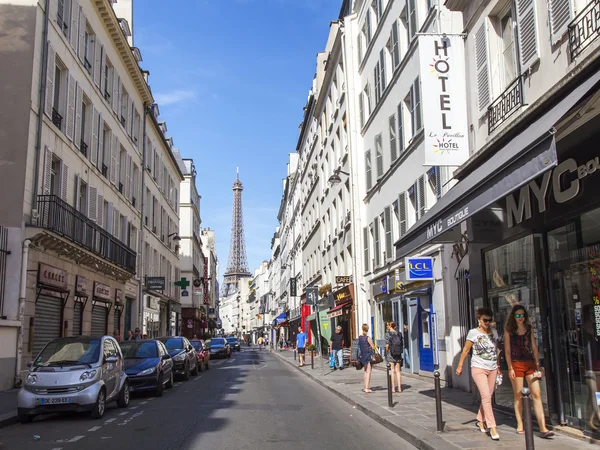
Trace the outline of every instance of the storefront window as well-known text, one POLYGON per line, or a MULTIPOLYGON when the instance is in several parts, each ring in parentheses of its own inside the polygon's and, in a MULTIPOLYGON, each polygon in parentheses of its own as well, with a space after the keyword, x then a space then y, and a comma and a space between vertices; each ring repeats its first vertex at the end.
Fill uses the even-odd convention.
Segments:
POLYGON ((377 326, 376 335, 376 340, 384 340, 387 331, 386 324, 393 321, 392 304, 390 300, 379 303, 378 306, 379 318, 377 326))
MULTIPOLYGON (((539 350, 540 362, 544 367, 543 352, 543 344, 541 330, 541 323, 535 254, 534 236, 530 235, 485 252, 485 265, 487 296, 489 304, 493 311, 501 349, 500 368, 506 374, 508 369, 504 355, 504 329, 509 314, 514 305, 519 304, 526 308, 529 313, 531 323, 539 350)), ((513 408, 513 391, 508 375, 503 383, 496 391, 495 400, 496 404, 508 408, 513 408)), ((543 404, 547 411, 547 394, 545 377, 543 378, 541 387, 543 404)))
POLYGON ((565 416, 569 422, 597 431, 600 426, 598 407, 600 396, 600 315, 600 208, 582 215, 571 222, 548 233, 548 244, 553 306, 555 313, 556 337, 558 341, 558 361, 560 368, 560 398, 565 416))

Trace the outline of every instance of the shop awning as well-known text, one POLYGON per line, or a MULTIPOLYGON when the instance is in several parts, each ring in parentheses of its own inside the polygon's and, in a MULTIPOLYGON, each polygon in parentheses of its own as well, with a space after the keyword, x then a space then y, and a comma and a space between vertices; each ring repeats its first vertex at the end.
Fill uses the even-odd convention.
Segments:
POLYGON ((557 157, 555 139, 550 131, 558 121, 582 99, 600 80, 600 72, 597 72, 577 87, 569 94, 528 127, 490 158, 452 188, 427 212, 423 218, 395 243, 396 259, 409 255, 428 243, 453 242, 460 240, 458 224, 528 183, 557 164, 557 157))
POLYGON ((343 308, 348 304, 341 304, 330 309, 327 313, 327 317, 331 319, 342 315, 343 313, 343 308))

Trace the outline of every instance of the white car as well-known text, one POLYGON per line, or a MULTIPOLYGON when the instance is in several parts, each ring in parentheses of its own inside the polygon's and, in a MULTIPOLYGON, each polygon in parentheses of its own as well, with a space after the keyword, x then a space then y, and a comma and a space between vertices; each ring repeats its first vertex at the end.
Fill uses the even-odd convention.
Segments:
POLYGON ((124 370, 123 357, 119 345, 115 339, 109 336, 99 337, 79 336, 55 339, 48 343, 33 362, 28 364, 29 370, 25 382, 18 395, 18 418, 23 423, 31 422, 36 415, 65 411, 89 412, 93 418, 101 418, 104 414, 107 402, 116 400, 119 407, 124 408, 129 405, 130 393, 128 378, 124 370))

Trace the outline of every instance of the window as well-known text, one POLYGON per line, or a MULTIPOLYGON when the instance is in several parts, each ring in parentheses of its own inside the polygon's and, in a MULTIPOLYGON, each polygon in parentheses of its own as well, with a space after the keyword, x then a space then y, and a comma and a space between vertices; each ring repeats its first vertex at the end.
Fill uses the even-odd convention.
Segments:
POLYGON ((359 65, 362 61, 363 57, 363 50, 362 45, 363 47, 363 41, 364 37, 362 33, 359 33, 359 34, 357 38, 357 47, 358 57, 359 65))
POLYGON ((88 207, 87 200, 87 184, 79 179, 79 183, 78 185, 79 189, 77 195, 78 196, 77 201, 77 209, 82 213, 87 216, 88 207))
POLYGON ((383 13, 383 9, 382 0, 374 0, 371 6, 375 15, 378 24, 380 23, 383 13))
POLYGON ((366 118, 370 115, 372 110, 371 105, 371 96, 370 85, 367 83, 364 90, 365 102, 365 106, 364 104, 365 110, 365 118, 366 118))
POLYGON ((370 44, 372 37, 371 16, 371 12, 369 8, 367 11, 365 23, 363 30, 364 33, 366 38, 366 46, 368 47, 370 44))
POLYGON ((512 15, 512 10, 510 7, 507 12, 499 19, 501 47, 502 51, 502 58, 499 62, 501 73, 502 75, 500 91, 502 91, 517 77, 516 64, 516 49, 514 37, 514 21, 512 15))
POLYGON ((88 148, 91 143, 91 139, 92 125, 95 125, 97 128, 97 124, 92 124, 92 107, 91 103, 88 98, 83 94, 82 97, 79 101, 80 101, 81 121, 80 127, 77 131, 77 136, 80 136, 80 150, 83 155, 86 156, 88 155, 88 148))
POLYGON ((121 97, 120 114, 120 121, 121 123, 125 128, 127 121, 126 119, 128 115, 129 101, 129 97, 127 91, 126 91, 123 86, 122 91, 121 97))
POLYGON ((62 31, 65 36, 68 36, 69 13, 70 9, 70 0, 58 0, 57 15, 57 22, 62 31))
POLYGON ((366 179, 366 185, 367 191, 371 189, 372 187, 372 171, 371 154, 371 150, 367 150, 365 154, 366 179))
POLYGON ((385 68, 386 64, 385 52, 384 49, 381 49, 380 54, 379 64, 380 66, 380 86, 382 95, 386 88, 386 72, 385 68))
POLYGON ((374 268, 379 267, 381 263, 380 254, 380 222, 379 217, 375 217, 373 223, 373 229, 374 251, 374 268))
POLYGON ((380 64, 378 60, 374 68, 374 82, 375 100, 375 104, 379 103, 379 101, 381 97, 382 92, 381 83, 381 79, 380 64))
POLYGON ((84 42, 83 57, 83 61, 85 69, 91 74, 92 72, 92 65, 90 61, 93 56, 93 43, 95 40, 93 34, 89 28, 86 21, 85 27, 84 36, 83 44, 84 42))
POLYGON ((122 148, 120 148, 119 159, 119 165, 120 169, 119 173, 118 188, 120 193, 125 194, 125 182, 127 173, 126 171, 127 159, 127 155, 126 151, 122 148))
POLYGON ((390 159, 392 163, 397 157, 397 152, 396 135, 397 131, 396 130, 396 119, 395 115, 389 116, 389 125, 390 147, 390 159))
POLYGON ((417 77, 410 89, 410 103, 411 125, 412 136, 415 136, 422 127, 421 101, 420 86, 420 79, 421 78, 417 77))
POLYGON ((375 137, 376 162, 377 179, 382 178, 384 170, 383 169, 383 156, 382 139, 382 135, 380 134, 375 137))
POLYGON ((417 13, 416 4, 416 0, 407 0, 407 8, 408 38, 410 43, 414 39, 418 30, 417 13))
POLYGON ((385 239, 385 246, 386 260, 392 259, 393 238, 392 233, 392 222, 391 207, 387 205, 384 210, 384 217, 385 239))
POLYGON ((360 95, 359 96, 359 110, 360 124, 361 130, 364 126, 366 121, 365 119, 364 100, 365 102, 364 95, 362 94, 360 95))
POLYGON ((110 101, 111 96, 111 92, 113 92, 113 82, 114 70, 109 60, 105 56, 105 63, 103 69, 103 78, 104 92, 103 94, 106 101, 110 101))
POLYGON ((391 56, 392 65, 392 69, 395 70, 400 63, 400 57, 399 34, 399 28, 398 21, 394 21, 391 32, 390 33, 390 37, 387 44, 387 48, 391 56))
POLYGON ((103 135, 102 148, 98 150, 101 151, 101 156, 99 156, 99 164, 102 163, 102 174, 106 177, 108 177, 108 170, 107 168, 109 160, 111 156, 111 141, 112 137, 111 130, 105 127, 102 131, 103 135))
POLYGON ((369 272, 370 264, 370 256, 369 235, 370 235, 368 227, 364 227, 363 230, 363 236, 364 258, 364 270, 365 272, 369 272))
POLYGON ((60 183, 61 165, 61 161, 53 156, 51 164, 50 181, 50 195, 60 196, 60 183))

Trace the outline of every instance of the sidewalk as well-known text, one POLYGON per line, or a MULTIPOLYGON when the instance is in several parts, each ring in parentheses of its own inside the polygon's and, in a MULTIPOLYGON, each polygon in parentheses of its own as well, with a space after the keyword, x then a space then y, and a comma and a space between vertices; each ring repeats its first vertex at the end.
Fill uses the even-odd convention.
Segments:
MULTIPOLYGON (((481 433, 476 427, 476 414, 477 406, 472 404, 472 394, 456 389, 442 388, 444 433, 437 433, 436 410, 433 384, 408 376, 403 376, 403 392, 393 396, 394 407, 388 408, 386 370, 372 370, 371 388, 374 392, 370 394, 363 393, 363 371, 358 371, 353 367, 335 371, 329 370, 328 361, 323 360, 325 374, 321 376, 321 361, 316 357, 313 371, 310 366, 310 357, 307 353, 307 364, 299 370, 324 387, 420 449, 436 450, 481 449, 489 450, 490 446, 505 448, 525 449, 524 436, 516 434, 515 422, 513 418, 500 412, 495 412, 500 440, 496 442, 492 441, 488 434, 481 433)), ((550 439, 535 438, 535 449, 568 449, 599 448, 594 444, 558 433, 550 439)), ((275 356, 296 367, 298 363, 294 359, 293 350, 272 351, 275 356)))
POLYGON ((0 392, 0 428, 7 426, 16 422, 17 420, 17 396, 19 389, 11 389, 11 390, 0 392))

